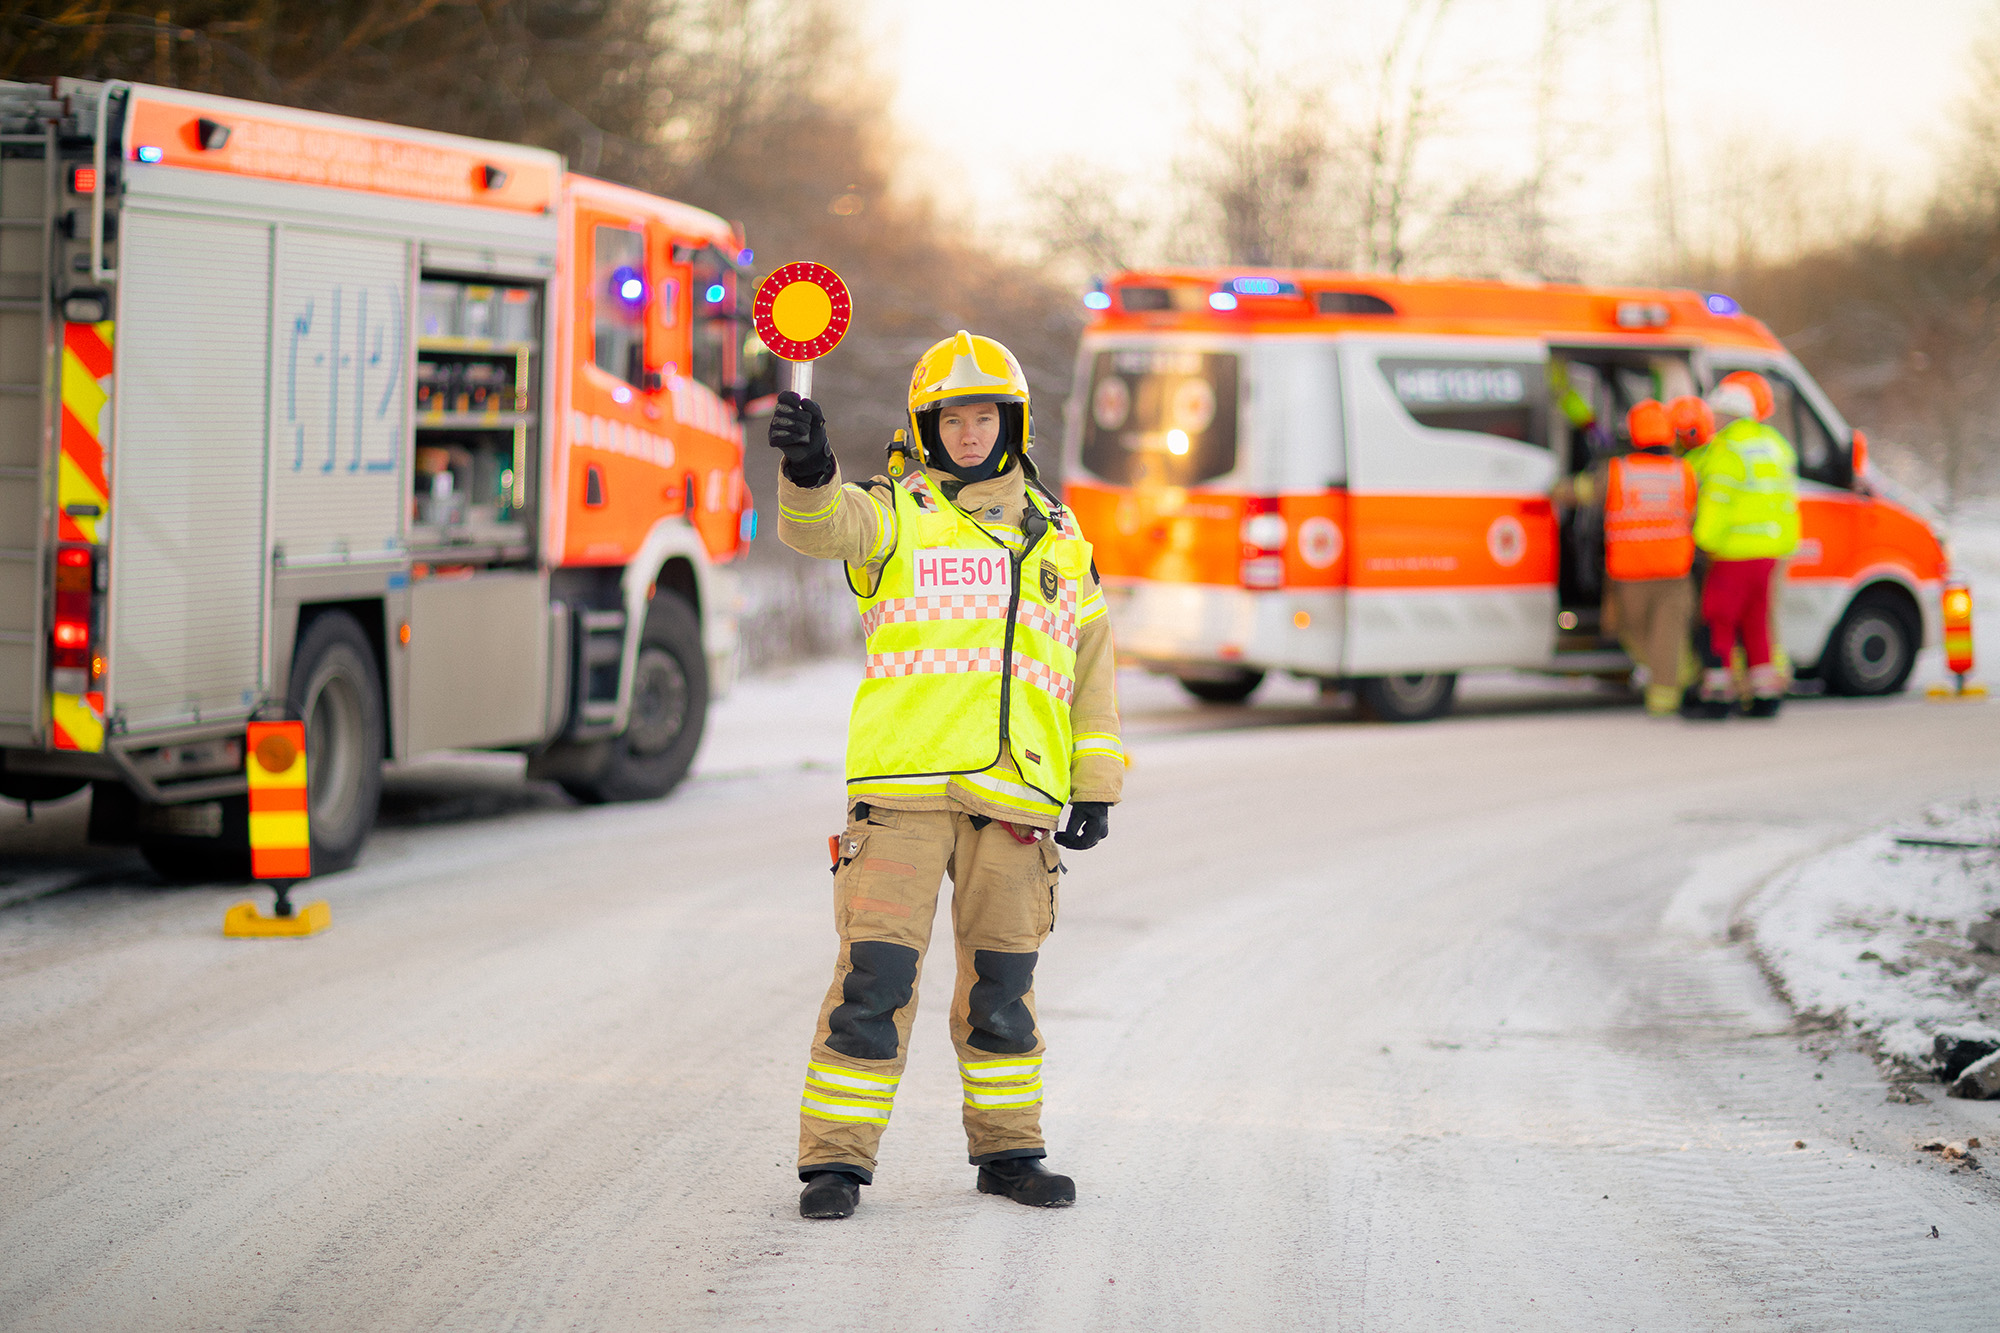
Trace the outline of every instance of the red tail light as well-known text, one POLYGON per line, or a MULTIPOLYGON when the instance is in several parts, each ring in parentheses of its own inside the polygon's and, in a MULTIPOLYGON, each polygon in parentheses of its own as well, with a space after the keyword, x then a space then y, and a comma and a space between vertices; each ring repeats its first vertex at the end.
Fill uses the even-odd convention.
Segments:
MULTIPOLYGON (((96 664, 91 650, 95 594, 95 563, 92 547, 68 544, 58 549, 56 559, 51 664, 52 669, 79 673, 86 686, 96 664)), ((58 688, 61 693, 83 693, 84 689, 58 688)), ((79 678, 72 675, 63 685, 76 685, 79 678)))
POLYGON ((1274 589, 1282 587, 1284 582, 1284 552, 1289 533, 1288 524, 1280 512, 1280 503, 1278 497, 1254 496, 1246 499, 1240 528, 1241 556, 1239 579, 1243 587, 1255 589, 1274 589))

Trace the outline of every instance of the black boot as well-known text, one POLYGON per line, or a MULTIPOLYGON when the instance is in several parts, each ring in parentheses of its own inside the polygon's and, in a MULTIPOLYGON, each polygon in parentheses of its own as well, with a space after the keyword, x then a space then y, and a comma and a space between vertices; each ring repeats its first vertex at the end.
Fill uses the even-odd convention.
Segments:
POLYGON ((979 1167, 977 1182, 978 1192, 1006 1196, 1021 1204, 1039 1207, 1067 1207, 1075 1202, 1075 1187, 1072 1178, 1048 1172, 1040 1158, 1010 1158, 987 1163, 979 1167))
POLYGON ((809 1177, 800 1196, 800 1213, 804 1219, 839 1219, 851 1216, 856 1210, 861 1181, 845 1172, 824 1170, 809 1177))
POLYGON ((1754 696, 1746 708, 1745 713, 1747 717, 1764 719, 1775 718, 1779 712, 1784 699, 1780 696, 1754 696))

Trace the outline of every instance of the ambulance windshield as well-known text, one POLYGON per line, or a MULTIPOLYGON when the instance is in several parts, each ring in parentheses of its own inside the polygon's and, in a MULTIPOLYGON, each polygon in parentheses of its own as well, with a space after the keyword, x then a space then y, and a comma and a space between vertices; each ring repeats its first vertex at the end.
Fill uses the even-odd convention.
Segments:
POLYGON ((1092 474, 1110 482, 1136 486, 1184 486, 1216 478, 1235 469, 1237 452, 1238 358, 1235 354, 1164 348, 1106 350, 1094 356, 1083 425, 1082 464, 1092 474))

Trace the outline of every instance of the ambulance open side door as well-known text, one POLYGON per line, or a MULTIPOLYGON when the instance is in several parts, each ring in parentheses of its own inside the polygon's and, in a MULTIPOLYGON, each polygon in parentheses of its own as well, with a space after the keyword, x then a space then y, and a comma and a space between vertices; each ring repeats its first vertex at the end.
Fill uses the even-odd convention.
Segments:
POLYGON ((1341 340, 1349 449, 1349 588, 1344 670, 1351 676, 1409 675, 1484 667, 1546 667, 1556 652, 1558 563, 1555 520, 1548 495, 1558 469, 1548 443, 1547 347, 1541 340, 1415 337, 1341 340))

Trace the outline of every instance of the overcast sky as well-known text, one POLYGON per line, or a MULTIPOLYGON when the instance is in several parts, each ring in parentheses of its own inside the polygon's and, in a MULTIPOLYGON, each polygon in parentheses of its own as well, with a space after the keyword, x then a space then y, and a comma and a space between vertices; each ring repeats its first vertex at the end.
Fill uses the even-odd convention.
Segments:
MULTIPOLYGON (((1193 98, 1238 45, 1247 12, 1271 64, 1351 93, 1387 40, 1393 0, 1264 0, 1251 7, 1200 0, 1021 0, 975 6, 928 0, 850 0, 870 14, 883 70, 895 79, 897 117, 923 152, 917 177, 1003 230, 1019 215, 1019 190, 1055 158, 1080 158, 1120 176, 1159 180, 1184 142, 1193 98)), ((1754 135, 1812 151, 1832 170, 1851 170, 1905 201, 1929 188, 1954 102, 1966 89, 1963 50, 1993 0, 1661 0, 1664 61, 1681 209, 1696 222, 1719 144, 1754 135)), ((1576 130, 1580 161, 1568 165, 1589 184, 1574 195, 1577 233, 1592 244, 1641 249, 1657 230, 1652 188, 1657 153, 1645 0, 1604 0, 1599 19, 1567 50, 1561 113, 1576 130)), ((1503 176, 1530 161, 1535 56, 1542 39, 1545 0, 1456 0, 1433 61, 1438 83, 1454 90, 1450 123, 1426 151, 1432 171, 1503 176)))

